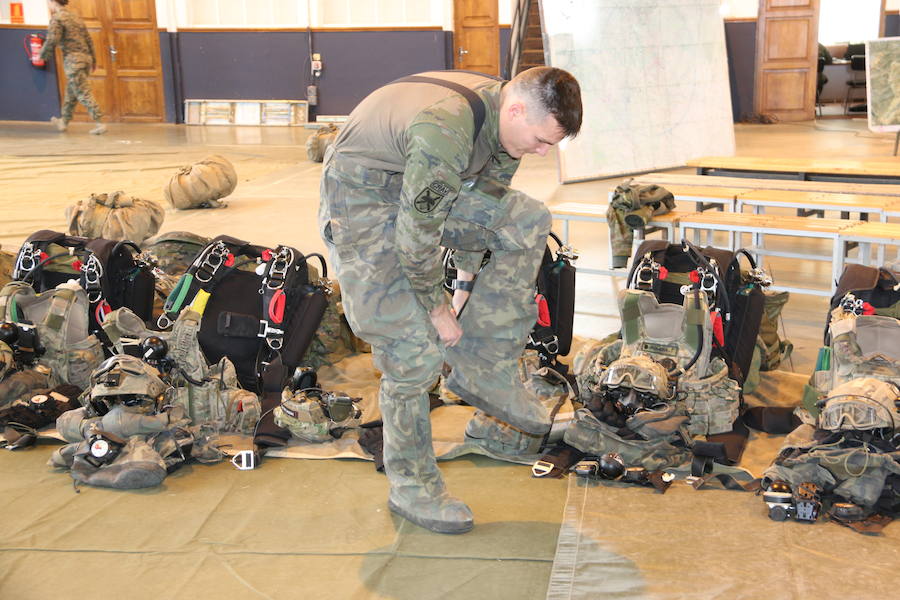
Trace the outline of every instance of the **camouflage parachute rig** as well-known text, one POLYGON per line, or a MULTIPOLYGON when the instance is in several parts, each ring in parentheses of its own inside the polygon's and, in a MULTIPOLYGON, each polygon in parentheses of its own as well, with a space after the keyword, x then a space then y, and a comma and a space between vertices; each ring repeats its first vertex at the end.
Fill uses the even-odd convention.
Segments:
POLYGON ((817 403, 818 413, 813 423, 804 423, 788 435, 777 458, 762 477, 763 499, 773 520, 782 521, 791 518, 798 521, 813 522, 822 516, 862 533, 877 533, 900 512, 900 390, 894 382, 863 376, 840 383, 817 403))
POLYGON ((290 434, 275 424, 272 411, 280 403, 282 391, 294 370, 300 366, 318 328, 326 309, 330 292, 324 258, 318 254, 305 255, 293 247, 282 245, 272 248, 250 244, 245 241, 223 235, 215 238, 200 253, 182 277, 167 300, 158 324, 161 329, 167 329, 184 309, 188 309, 200 317, 200 327, 197 333, 201 351, 212 364, 226 357, 233 363, 241 387, 260 394, 263 399, 263 418, 256 429, 255 442, 262 446, 279 446, 285 444, 290 434), (308 259, 314 256, 322 263, 321 279, 311 279, 308 259))
MULTIPOLYGON (((710 472, 714 461, 732 465, 738 461, 747 435, 735 434, 742 401, 740 386, 724 352, 731 312, 717 265, 686 242, 682 249, 695 261, 694 273, 678 286, 681 302, 660 302, 659 280, 667 275, 651 254, 636 264, 629 279, 630 287, 619 293, 618 302, 622 323, 620 339, 609 339, 586 348, 574 361, 582 409, 577 410, 574 421, 565 434, 565 442, 592 457, 616 453, 628 467, 645 469, 647 475, 690 461, 695 477, 710 472)), ((756 330, 748 333, 755 340, 756 330)), ((662 297, 671 298, 670 290, 662 297)))
POLYGON ((76 484, 125 489, 152 487, 160 484, 167 475, 180 467, 191 458, 216 460, 221 457, 216 450, 197 443, 196 431, 189 428, 189 421, 182 407, 169 404, 172 388, 154 367, 136 357, 125 355, 115 355, 105 360, 92 374, 90 389, 79 398, 83 407, 63 413, 56 421, 58 431, 69 444, 53 453, 48 465, 68 469, 76 484))

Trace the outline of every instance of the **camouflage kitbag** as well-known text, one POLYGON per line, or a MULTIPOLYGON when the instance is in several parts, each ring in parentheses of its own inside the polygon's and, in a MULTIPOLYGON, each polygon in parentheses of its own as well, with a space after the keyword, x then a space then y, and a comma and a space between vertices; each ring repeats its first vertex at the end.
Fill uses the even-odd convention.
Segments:
POLYGON ((332 123, 321 127, 308 138, 306 142, 306 151, 309 160, 316 162, 322 162, 326 151, 334 142, 339 132, 338 127, 332 123))
POLYGON ((142 245, 143 250, 153 255, 157 260, 157 265, 170 276, 181 276, 186 272, 196 257, 210 243, 210 238, 189 232, 181 231, 173 231, 160 234, 145 241, 142 245))
POLYGON ((80 200, 74 205, 66 208, 66 218, 69 234, 91 238, 102 238, 119 241, 129 240, 139 244, 157 233, 164 219, 164 209, 155 202, 130 196, 121 191, 117 191, 107 194, 92 194, 87 201, 80 200))

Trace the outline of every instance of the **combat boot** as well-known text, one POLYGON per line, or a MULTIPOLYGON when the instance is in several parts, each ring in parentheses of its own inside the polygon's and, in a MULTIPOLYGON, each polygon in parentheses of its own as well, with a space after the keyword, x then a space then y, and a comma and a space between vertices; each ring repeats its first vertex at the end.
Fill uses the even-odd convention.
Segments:
POLYGON ((542 435, 551 429, 552 421, 550 411, 535 394, 526 388, 520 377, 517 360, 479 357, 474 350, 468 351, 458 346, 448 350, 448 359, 453 369, 446 381, 446 388, 468 404, 483 411, 489 415, 533 435, 542 435))
POLYGON ((91 129, 89 133, 95 135, 100 135, 106 133, 107 129, 106 125, 102 123, 98 123, 95 127, 91 129))
POLYGON ((380 404, 384 426, 384 447, 383 451, 385 471, 391 486, 388 503, 391 511, 422 527, 438 533, 465 533, 474 527, 473 515, 468 506, 448 493, 436 461, 431 440, 431 428, 428 397, 424 392, 417 398, 404 397, 394 393, 390 382, 383 381, 380 396, 380 404))
POLYGON ((66 121, 61 118, 53 116, 55 117, 51 117, 51 123, 61 132, 65 132, 67 129, 67 125, 66 121))

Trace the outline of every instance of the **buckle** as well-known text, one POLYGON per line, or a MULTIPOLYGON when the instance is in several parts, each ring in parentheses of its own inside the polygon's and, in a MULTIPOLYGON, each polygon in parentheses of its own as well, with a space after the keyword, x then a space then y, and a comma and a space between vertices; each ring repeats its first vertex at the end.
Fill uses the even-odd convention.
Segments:
POLYGON ((202 258, 198 265, 194 277, 203 283, 209 282, 213 276, 223 263, 228 253, 228 247, 221 241, 216 243, 202 258), (202 270, 209 273, 209 277, 205 279, 198 274, 202 270))
POLYGON ((30 272, 36 267, 34 247, 32 242, 26 242, 21 248, 17 262, 14 268, 14 279, 19 279, 22 272, 30 272))
POLYGON ((553 335, 552 339, 548 341, 543 343, 543 345, 548 352, 552 354, 558 354, 559 350, 559 343, 557 335, 553 335))
POLYGON ((268 320, 261 320, 257 337, 265 338, 267 343, 272 350, 281 350, 283 343, 281 339, 284 334, 284 330, 273 327, 270 326, 268 320))
POLYGON ((263 285, 270 290, 276 290, 282 288, 289 269, 294 262, 294 253, 292 249, 286 247, 280 246, 277 253, 272 257, 270 265, 263 281, 263 285))
POLYGON ((256 466, 258 462, 258 458, 256 452, 252 450, 241 450, 232 457, 231 462, 238 470, 253 470, 256 466))
POLYGON ((533 477, 544 477, 550 474, 554 468, 554 465, 548 461, 542 460, 537 460, 532 466, 532 473, 533 477))

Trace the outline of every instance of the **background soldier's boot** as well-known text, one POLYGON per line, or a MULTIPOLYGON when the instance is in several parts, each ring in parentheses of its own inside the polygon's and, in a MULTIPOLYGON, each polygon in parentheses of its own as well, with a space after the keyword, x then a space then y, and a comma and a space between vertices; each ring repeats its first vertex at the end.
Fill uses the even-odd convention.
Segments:
POLYGON ((55 117, 51 117, 51 123, 59 130, 57 131, 63 132, 67 130, 67 125, 66 121, 61 118, 53 116, 55 117))
POLYGON ((104 134, 107 130, 106 125, 98 122, 96 126, 92 129, 91 129, 89 133, 95 135, 99 135, 104 134))
POLYGON ((420 526, 439 533, 463 533, 472 529, 474 522, 472 513, 468 506, 448 493, 437 465, 431 440, 431 428, 428 397, 424 392, 417 398, 392 393, 398 387, 383 380, 380 395, 380 404, 384 426, 384 466, 391 486, 388 504, 391 511, 420 526))

